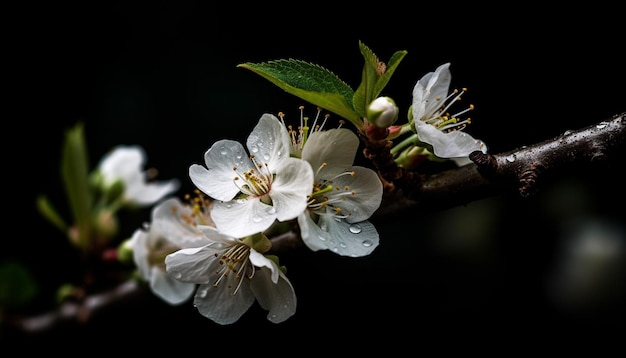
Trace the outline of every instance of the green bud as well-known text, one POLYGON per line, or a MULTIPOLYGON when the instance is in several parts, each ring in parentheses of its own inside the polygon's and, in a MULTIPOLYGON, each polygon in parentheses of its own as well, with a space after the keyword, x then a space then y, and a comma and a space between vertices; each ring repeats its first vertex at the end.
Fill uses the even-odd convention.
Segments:
POLYGON ((120 244, 117 250, 117 258, 120 262, 125 264, 128 263, 133 263, 133 249, 131 243, 131 239, 127 239, 120 244))
POLYGON ((372 124, 380 128, 385 128, 395 123, 398 118, 399 109, 393 100, 389 97, 379 97, 370 103, 367 109, 367 118, 370 124, 372 124))
POLYGON ((95 216, 94 221, 94 230, 98 238, 103 242, 108 242, 110 238, 114 237, 118 233, 119 227, 119 223, 114 211, 104 209, 99 211, 95 216))
POLYGON ((108 187, 104 188, 104 195, 108 202, 113 202, 120 198, 124 193, 125 189, 125 184, 123 180, 118 179, 111 183, 108 187))

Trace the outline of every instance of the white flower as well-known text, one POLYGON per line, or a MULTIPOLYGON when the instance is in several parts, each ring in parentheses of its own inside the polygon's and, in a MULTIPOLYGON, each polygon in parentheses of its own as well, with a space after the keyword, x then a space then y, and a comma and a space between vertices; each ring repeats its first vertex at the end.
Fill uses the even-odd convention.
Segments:
POLYGON ((316 131, 310 135, 303 148, 302 159, 308 161, 315 170, 315 178, 313 191, 309 198, 308 209, 297 218, 301 231, 301 236, 305 244, 314 251, 327 249, 343 256, 359 257, 370 254, 379 244, 379 235, 374 226, 367 220, 380 206, 383 192, 382 183, 375 171, 367 168, 353 165, 359 142, 358 138, 350 129, 337 128, 324 131, 316 131))
POLYGON ((266 230, 276 221, 285 221, 294 219, 307 208, 307 195, 311 193, 311 187, 313 180, 313 173, 309 164, 299 159, 290 157, 290 141, 286 129, 278 118, 270 114, 264 114, 247 139, 248 155, 241 143, 230 140, 219 140, 204 155, 206 167, 196 164, 190 165, 189 176, 197 188, 216 200, 211 216, 220 232, 235 237, 243 237, 266 230))
POLYGON ((263 309, 268 311, 267 319, 274 323, 283 322, 295 313, 297 301, 294 290, 290 282, 275 262, 266 257, 249 245, 249 241, 236 239, 219 233, 215 228, 202 225, 201 230, 212 242, 205 246, 180 250, 167 256, 165 260, 167 271, 173 277, 184 282, 199 284, 193 303, 201 314, 217 323, 224 325, 234 323, 257 301, 263 309))
POLYGON ((142 170, 146 162, 146 155, 143 149, 139 146, 118 146, 104 156, 98 167, 98 172, 102 175, 103 183, 105 188, 110 187, 120 181, 123 183, 124 192, 123 197, 124 202, 132 205, 149 206, 157 202, 167 195, 176 191, 179 187, 179 182, 174 179, 167 181, 155 182, 147 183, 147 173, 142 170))
POLYGON ((455 158, 468 157, 471 152, 479 150, 486 154, 487 148, 485 144, 462 131, 466 125, 470 123, 470 119, 461 120, 459 116, 474 108, 473 106, 453 115, 448 114, 449 107, 460 99, 465 90, 448 92, 451 80, 450 63, 445 63, 437 68, 435 72, 429 72, 418 81, 413 90, 412 117, 419 140, 432 146, 434 154, 441 158, 455 158))
POLYGON ((178 198, 171 198, 165 200, 154 207, 151 214, 151 222, 146 229, 137 229, 132 236, 127 245, 131 248, 134 262, 141 277, 148 282, 153 293, 165 301, 173 305, 179 304, 189 299, 195 290, 195 285, 181 282, 169 276, 165 269, 165 256, 182 248, 202 246, 210 241, 197 229, 197 225, 206 224, 208 219, 208 210, 198 210, 203 203, 196 201, 196 205, 192 206, 182 204, 178 198))

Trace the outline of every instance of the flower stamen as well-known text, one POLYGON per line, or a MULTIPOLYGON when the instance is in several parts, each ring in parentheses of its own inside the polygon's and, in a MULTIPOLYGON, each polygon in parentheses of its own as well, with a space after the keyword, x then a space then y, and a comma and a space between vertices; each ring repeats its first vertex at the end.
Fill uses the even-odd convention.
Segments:
POLYGON ((233 179, 233 181, 241 193, 247 196, 261 197, 269 193, 273 180, 273 176, 268 167, 267 163, 259 163, 254 155, 250 155, 250 158, 258 170, 253 169, 241 172, 235 165, 232 170, 235 171, 236 175, 233 179), (241 179, 243 183, 240 182, 241 179))
MULTIPOLYGON (((223 279, 227 279, 230 272, 234 273, 234 278, 237 282, 232 293, 233 296, 237 294, 242 284, 243 279, 253 279, 255 271, 254 265, 249 261, 250 247, 243 244, 236 244, 224 252, 219 262, 221 266, 220 269, 215 272, 218 276, 217 280, 213 283, 213 287, 217 288, 223 279)), ((233 288, 233 285, 228 284, 228 288, 233 288)))
MULTIPOLYGON (((346 171, 341 173, 340 173, 329 179, 325 179, 314 184, 312 194, 309 195, 308 208, 312 211, 319 215, 331 215, 338 219, 342 219, 351 215, 350 211, 344 214, 344 209, 338 205, 344 200, 346 196, 356 195, 355 191, 348 186, 341 187, 337 186, 333 186, 334 180, 345 175, 355 176, 357 174, 353 171, 346 171)), ((318 173, 324 168, 326 167, 326 163, 323 163, 318 169, 318 173)))

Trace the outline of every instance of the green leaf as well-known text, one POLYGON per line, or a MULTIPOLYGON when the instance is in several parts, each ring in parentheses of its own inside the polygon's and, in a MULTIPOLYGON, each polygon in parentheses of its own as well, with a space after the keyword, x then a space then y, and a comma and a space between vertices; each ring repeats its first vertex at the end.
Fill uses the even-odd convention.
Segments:
POLYGON ((379 96, 382 91, 389 81, 391 77, 394 73, 400 63, 407 53, 407 51, 403 50, 402 51, 398 51, 394 53, 388 62, 386 66, 386 70, 383 74, 378 80, 375 87, 373 98, 374 99, 379 96))
POLYGON ((398 51, 394 53, 387 64, 379 60, 372 50, 363 43, 359 42, 360 49, 365 61, 363 70, 361 83, 355 93, 353 100, 355 111, 362 117, 366 116, 367 108, 372 101, 377 98, 388 83, 400 62, 408 52, 404 51, 398 51))
POLYGON ((63 148, 61 166, 61 170, 62 176, 73 217, 78 230, 78 246, 84 249, 88 248, 90 244, 91 219, 92 197, 89 188, 88 158, 84 134, 83 125, 80 123, 66 132, 63 148))
POLYGON ((42 195, 37 197, 36 206, 39 211, 43 217, 47 219, 50 223, 56 227, 65 234, 67 234, 67 225, 61 216, 59 215, 46 196, 42 195))
POLYGON ((358 128, 362 127, 361 117, 355 110, 352 103, 354 92, 352 88, 330 71, 320 66, 303 61, 292 59, 286 60, 282 59, 260 63, 244 63, 237 66, 253 71, 289 93, 324 109, 334 113, 350 121, 358 128))
POLYGON ((381 63, 376 55, 366 46, 361 42, 359 42, 360 49, 365 61, 362 73, 361 83, 355 93, 353 100, 355 110, 362 117, 366 117, 366 109, 370 102, 374 99, 373 94, 375 89, 375 85, 380 75, 379 73, 381 69, 380 65, 381 63))

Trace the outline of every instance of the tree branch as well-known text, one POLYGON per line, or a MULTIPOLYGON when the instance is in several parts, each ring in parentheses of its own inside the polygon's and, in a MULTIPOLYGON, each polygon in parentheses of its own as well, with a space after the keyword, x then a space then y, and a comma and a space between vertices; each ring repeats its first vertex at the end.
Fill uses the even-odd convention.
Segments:
MULTIPOLYGON (((540 184, 548 179, 557 177, 572 168, 580 170, 597 165, 607 166, 622 156, 626 137, 625 112, 606 120, 579 130, 567 132, 553 139, 518 149, 494 155, 474 151, 469 158, 475 163, 429 175, 420 175, 418 180, 411 176, 409 181, 399 176, 391 184, 398 184, 395 189, 386 193, 382 205, 374 217, 389 216, 408 209, 413 211, 426 210, 430 211, 450 208, 468 203, 476 200, 517 190, 520 196, 527 197, 536 193, 540 184)), ((391 168, 395 173, 402 172, 403 168, 391 168)), ((393 177, 387 172, 380 175, 388 178, 393 177)))
POLYGON ((134 279, 130 279, 107 291, 89 295, 80 300, 64 302, 54 310, 38 315, 28 317, 16 316, 9 316, 5 317, 7 324, 18 331, 30 334, 46 332, 60 326, 76 324, 85 324, 95 315, 103 313, 118 306, 123 303, 127 303, 135 299, 140 299, 147 291, 141 283, 134 279))
MULTIPOLYGON (((626 133, 625 112, 610 119, 576 131, 569 131, 556 138, 515 150, 494 155, 475 152, 470 155, 473 164, 429 175, 420 175, 406 170, 389 161, 388 142, 365 143, 368 156, 373 159, 383 178, 391 183, 383 199, 383 203, 372 219, 378 219, 410 210, 431 212, 469 203, 476 200, 516 190, 523 198, 535 194, 540 183, 550 177, 557 177, 569 168, 583 169, 597 164, 609 165, 623 154, 626 133)), ((23 332, 36 332, 45 331, 68 322, 84 323, 96 313, 121 302, 138 297, 144 291, 136 281, 128 281, 107 292, 87 296, 81 302, 67 302, 54 311, 33 317, 12 317, 9 323, 23 332)), ((304 247, 297 229, 293 229, 272 238, 272 252, 277 253, 304 247)))

